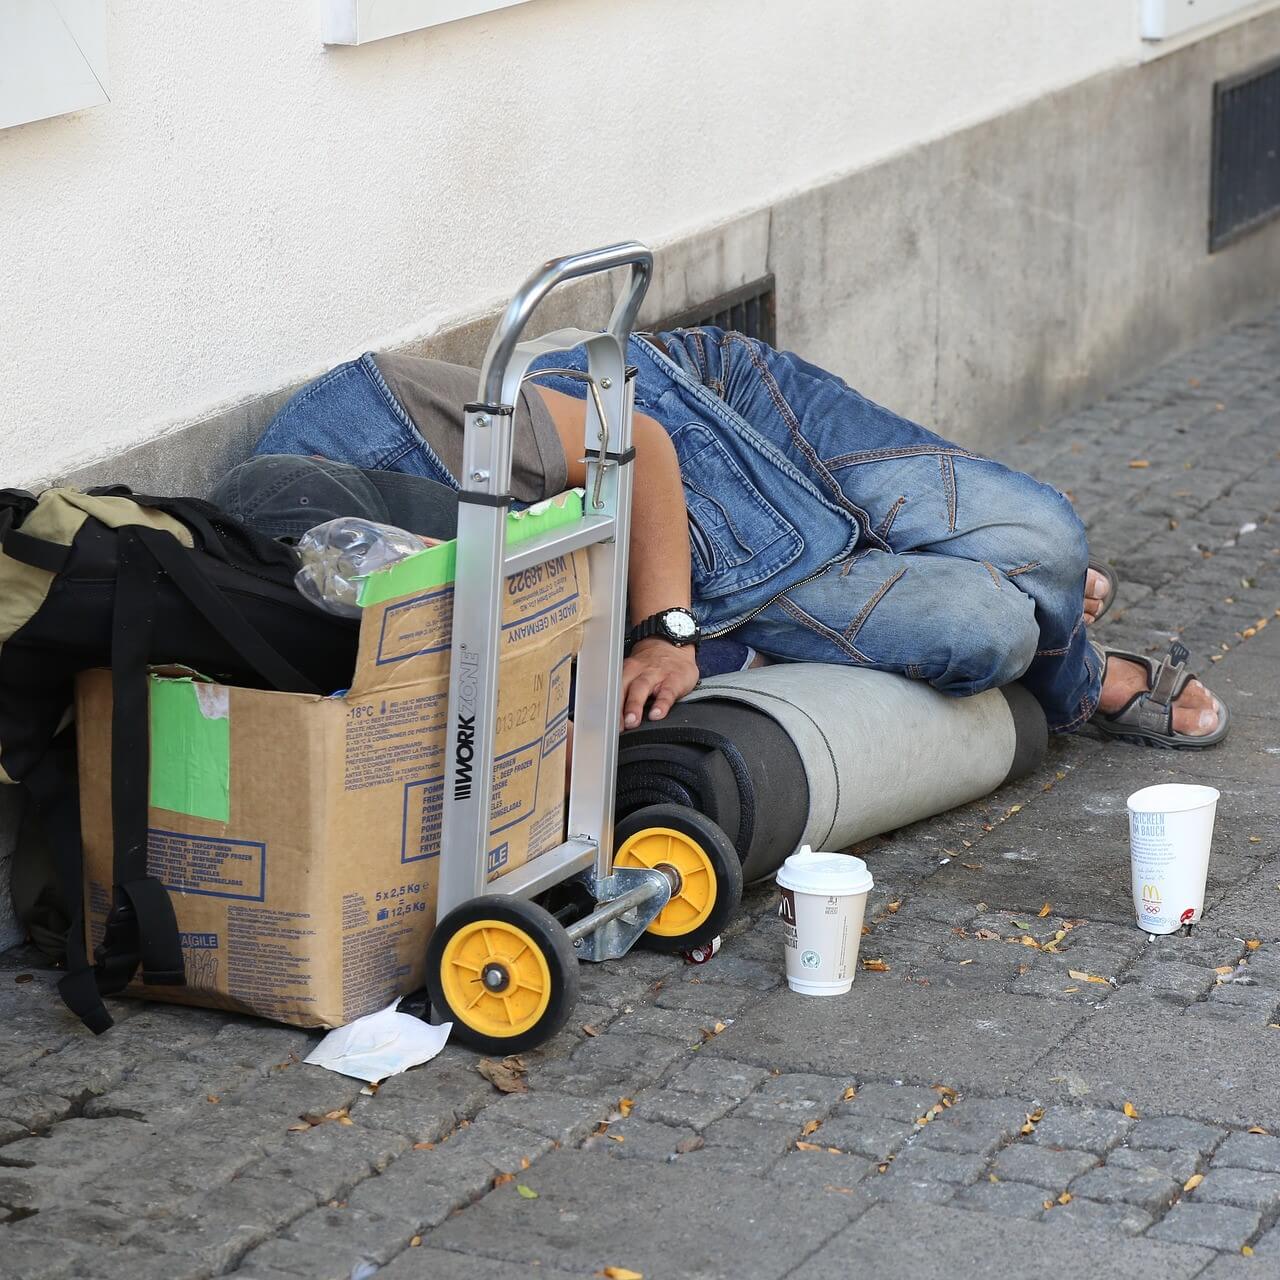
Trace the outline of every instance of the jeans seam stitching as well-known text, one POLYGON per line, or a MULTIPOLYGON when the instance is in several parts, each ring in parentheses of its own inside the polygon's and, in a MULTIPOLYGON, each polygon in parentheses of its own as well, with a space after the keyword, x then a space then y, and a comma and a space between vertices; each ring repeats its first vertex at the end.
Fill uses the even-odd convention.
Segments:
POLYGON ((871 613, 891 587, 895 585, 907 571, 905 565, 882 584, 842 633, 846 641, 852 645, 862 627, 871 613))
POLYGON ((995 567, 988 561, 981 562, 990 575, 997 590, 1001 590, 1001 583, 999 574, 995 567))
POLYGON ((862 463, 936 454, 940 456, 970 458, 976 456, 960 448, 939 448, 933 445, 918 445, 903 447, 885 447, 840 455, 825 461, 825 466, 831 468, 858 465, 862 463))
POLYGON ((1083 624, 1083 616, 1076 623, 1070 635, 1066 646, 1058 649, 1037 649, 1035 657, 1055 657, 1065 655, 1069 650, 1080 628, 1083 624))
POLYGON ((897 518, 907 499, 905 495, 901 495, 892 506, 881 525, 876 531, 878 536, 886 540, 897 518))
POLYGON ((1042 566, 1040 561, 1031 561, 1010 570, 1005 570, 1005 577, 1012 578, 1034 570, 1042 566))
POLYGON ((779 602, 784 611, 809 629, 829 640, 857 662, 870 665, 870 659, 836 632, 828 628, 818 620, 810 615, 784 595, 779 602))

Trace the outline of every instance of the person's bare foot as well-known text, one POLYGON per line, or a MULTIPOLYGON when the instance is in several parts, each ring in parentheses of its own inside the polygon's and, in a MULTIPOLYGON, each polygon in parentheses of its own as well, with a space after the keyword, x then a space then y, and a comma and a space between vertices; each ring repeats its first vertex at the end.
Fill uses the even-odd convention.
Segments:
POLYGON ((1107 579, 1092 568, 1087 569, 1083 613, 1086 626, 1095 622, 1104 605, 1107 588, 1107 579))
MULTIPOLYGON (((1188 681, 1173 705, 1172 728, 1174 732, 1191 736, 1204 736, 1216 731, 1220 721, 1219 704, 1214 695, 1196 679, 1188 681)), ((1132 698, 1150 687, 1147 671, 1139 664, 1115 657, 1109 657, 1097 709, 1105 714, 1113 714, 1120 711, 1132 698)))

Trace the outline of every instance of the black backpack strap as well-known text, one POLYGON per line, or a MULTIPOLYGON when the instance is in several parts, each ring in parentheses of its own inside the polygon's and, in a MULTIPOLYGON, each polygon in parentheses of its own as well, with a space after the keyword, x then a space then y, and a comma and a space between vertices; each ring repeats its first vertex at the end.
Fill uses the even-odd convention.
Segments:
POLYGON ((159 569, 136 527, 120 529, 112 638, 112 809, 114 864, 113 902, 99 956, 98 988, 107 995, 125 988, 141 961, 143 982, 152 985, 184 985, 185 975, 176 919, 169 894, 147 871, 150 741, 148 666, 159 569))
POLYGON ((37 503, 31 494, 18 490, 0 491, 0 543, 6 555, 15 560, 55 574, 62 572, 70 554, 68 547, 26 534, 17 526, 37 503))
POLYGON ((56 870, 71 920, 66 939, 66 970, 57 987, 67 1007, 95 1034, 100 1034, 114 1024, 103 1003, 93 968, 89 962, 85 940, 83 864, 79 815, 77 772, 73 733, 61 734, 22 780, 29 797, 39 810, 54 857, 56 870))

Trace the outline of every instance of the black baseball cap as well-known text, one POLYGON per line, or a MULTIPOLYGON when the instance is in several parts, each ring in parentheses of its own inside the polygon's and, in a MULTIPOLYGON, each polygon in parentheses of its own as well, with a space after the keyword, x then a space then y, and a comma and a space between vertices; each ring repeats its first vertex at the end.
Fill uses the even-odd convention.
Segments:
POLYGON ((311 528, 338 517, 356 516, 421 535, 446 540, 457 536, 458 493, 443 484, 423 477, 396 472, 363 469, 321 458, 296 455, 264 454, 253 457, 231 469, 210 494, 212 502, 253 529, 275 539, 297 541, 311 528))

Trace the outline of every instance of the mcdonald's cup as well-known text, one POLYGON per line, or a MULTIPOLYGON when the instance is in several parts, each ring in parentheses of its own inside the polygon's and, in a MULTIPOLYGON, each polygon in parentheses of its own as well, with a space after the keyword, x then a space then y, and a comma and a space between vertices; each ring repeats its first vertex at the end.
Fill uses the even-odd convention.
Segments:
POLYGON ((1138 927, 1151 934, 1170 934, 1183 925, 1198 923, 1203 910, 1207 873, 1219 792, 1211 787, 1187 784, 1163 784, 1142 789, 1128 798, 1133 898, 1138 927))

